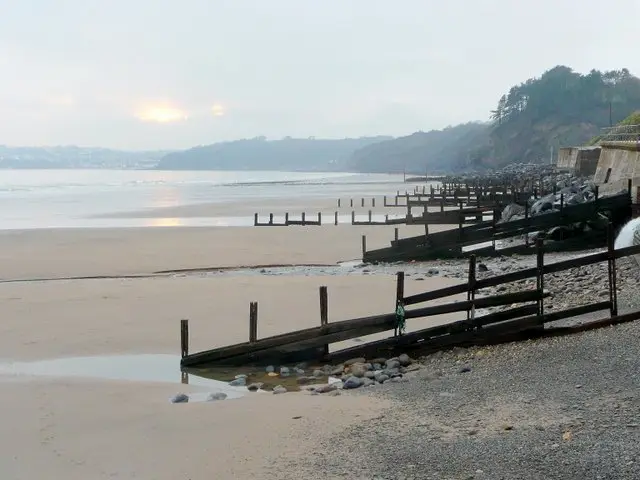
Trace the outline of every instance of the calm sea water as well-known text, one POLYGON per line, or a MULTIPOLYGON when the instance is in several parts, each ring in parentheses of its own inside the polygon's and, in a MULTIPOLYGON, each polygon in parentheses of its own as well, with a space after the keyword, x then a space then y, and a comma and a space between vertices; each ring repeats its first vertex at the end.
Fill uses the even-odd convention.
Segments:
POLYGON ((278 198, 292 199, 299 204, 304 204, 304 199, 387 195, 406 187, 402 182, 402 175, 368 175, 341 173, 194 171, 73 170, 0 170, 0 229, 64 228, 73 227, 131 227, 135 226, 202 225, 252 225, 253 217, 185 218, 93 218, 123 212, 135 212, 149 209, 206 203, 242 202, 259 207, 262 202, 278 198))

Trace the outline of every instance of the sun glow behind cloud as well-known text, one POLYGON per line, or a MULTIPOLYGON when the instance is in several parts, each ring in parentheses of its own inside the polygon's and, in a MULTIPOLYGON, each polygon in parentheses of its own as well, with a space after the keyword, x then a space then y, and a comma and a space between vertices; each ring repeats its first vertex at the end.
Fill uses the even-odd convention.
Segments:
POLYGON ((183 121, 188 119, 187 113, 179 108, 167 105, 148 105, 139 109, 136 113, 136 117, 143 122, 168 123, 183 121))
POLYGON ((225 113, 225 109, 222 105, 218 104, 215 104, 211 107, 211 111, 214 116, 224 116, 226 112, 225 113))

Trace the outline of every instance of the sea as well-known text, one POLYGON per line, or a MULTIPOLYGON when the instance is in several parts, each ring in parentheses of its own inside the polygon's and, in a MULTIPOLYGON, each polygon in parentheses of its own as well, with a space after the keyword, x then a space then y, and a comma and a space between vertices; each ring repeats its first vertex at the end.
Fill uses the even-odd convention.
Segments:
MULTIPOLYGON (((138 219, 133 212, 200 204, 244 203, 258 206, 273 199, 290 199, 297 204, 304 204, 305 199, 343 199, 390 195, 399 190, 413 189, 413 185, 404 184, 402 175, 306 172, 250 171, 194 171, 58 169, 54 170, 0 170, 0 229, 77 228, 180 226, 253 226, 253 216, 231 217, 201 217, 169 218, 142 216, 138 219)), ((341 216, 341 221, 349 220, 341 216)))

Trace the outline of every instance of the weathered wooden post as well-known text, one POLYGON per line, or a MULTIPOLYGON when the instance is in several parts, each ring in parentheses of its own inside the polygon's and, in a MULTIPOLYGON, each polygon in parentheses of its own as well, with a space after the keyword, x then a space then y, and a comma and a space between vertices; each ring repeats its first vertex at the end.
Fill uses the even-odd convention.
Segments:
POLYGON ((249 330, 249 343, 253 343, 257 341, 257 332, 258 310, 258 306, 257 302, 250 302, 250 307, 249 330))
POLYGON ((383 198, 383 204, 386 208, 388 205, 387 200, 387 196, 385 195, 383 198))
POLYGON ((273 225, 273 217, 274 217, 273 213, 270 213, 269 216, 269 225, 273 225))
POLYGON ((354 225, 355 223, 355 211, 352 211, 351 216, 351 224, 354 225))
POLYGON ((306 226, 306 213, 304 212, 302 212, 301 217, 303 227, 305 224, 306 226))
POLYGON ((338 226, 338 213, 337 210, 334 214, 334 225, 338 226))
POLYGON ((337 203, 338 208, 342 207, 341 206, 341 200, 339 199, 338 198, 337 203))
POLYGON ((372 197, 371 202, 372 207, 375 207, 375 197, 372 197))
POLYGON ((370 209, 368 212, 368 219, 369 223, 372 223, 372 212, 370 209))
POLYGON ((351 197, 350 202, 350 207, 353 207, 353 200, 351 197))
POLYGON ((258 213, 255 213, 254 216, 254 226, 258 226, 258 213))
POLYGON ((285 225, 288 226, 289 224, 289 214, 287 211, 285 214, 285 225))
MULTIPOLYGON (((320 321, 321 327, 328 326, 328 295, 327 286, 319 286, 320 310, 320 321)), ((324 344, 322 348, 323 350, 323 357, 328 355, 329 351, 329 344, 324 344)))
POLYGON ((321 225, 322 224, 321 213, 322 212, 318 212, 318 225, 321 225))
POLYGON ((609 288, 610 306, 610 314, 612 317, 618 315, 617 302, 617 285, 616 262, 614 244, 614 230, 613 225, 610 221, 607 228, 608 265, 609 288))
POLYGON ((544 290, 544 244, 542 238, 538 238, 536 241, 537 267, 537 273, 536 277, 537 283, 537 289, 540 297, 537 303, 538 307, 538 314, 541 323, 543 323, 544 309, 544 296, 543 298, 544 290))
POLYGON ((527 230, 525 234, 525 244, 528 248, 529 244, 529 234, 528 230, 529 224, 529 208, 528 201, 525 201, 525 226, 527 230))
MULTIPOLYGON (((400 304, 404 305, 404 285, 405 273, 402 271, 397 272, 397 279, 396 298, 396 302, 394 312, 400 304)), ((394 336, 398 336, 398 330, 397 325, 394 331, 394 336)))
POLYGON ((476 257, 473 253, 469 258, 468 283, 467 300, 472 302, 471 307, 467 312, 467 320, 473 321, 475 317, 475 305, 473 302, 475 299, 476 270, 476 257))
POLYGON ((188 319, 181 319, 181 358, 188 356, 189 352, 189 330, 188 319))
POLYGON ((560 197, 560 214, 563 215, 564 207, 564 194, 561 194, 560 197))
POLYGON ((361 207, 364 207, 365 205, 365 200, 364 198, 365 197, 361 198, 361 207))
POLYGON ((362 235, 362 258, 364 259, 366 252, 366 235, 362 235))
POLYGON ((399 229, 400 228, 396 227, 394 229, 394 238, 395 242, 397 242, 399 238, 399 229))

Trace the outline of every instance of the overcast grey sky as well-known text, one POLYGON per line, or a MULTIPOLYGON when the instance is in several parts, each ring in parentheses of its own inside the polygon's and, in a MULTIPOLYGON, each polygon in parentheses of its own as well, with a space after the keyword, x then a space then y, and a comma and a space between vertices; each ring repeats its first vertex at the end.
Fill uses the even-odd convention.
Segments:
POLYGON ((485 120, 501 95, 514 85, 561 63, 578 70, 626 68, 640 75, 640 58, 636 44, 640 28, 640 0, 538 0, 534 2, 507 0, 25 0, 0 0, 0 145, 47 145, 70 144, 135 149, 180 148, 252 136, 340 137, 383 134, 402 135, 471 120, 485 120))

